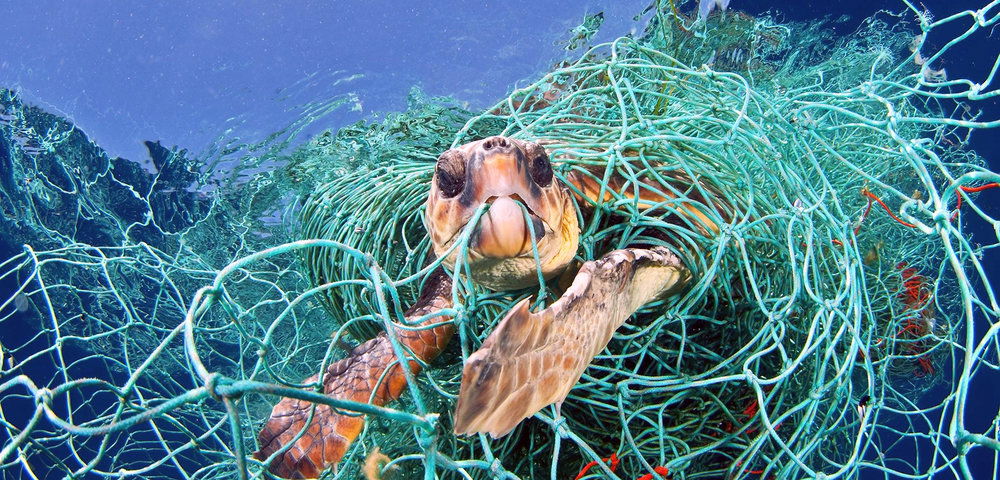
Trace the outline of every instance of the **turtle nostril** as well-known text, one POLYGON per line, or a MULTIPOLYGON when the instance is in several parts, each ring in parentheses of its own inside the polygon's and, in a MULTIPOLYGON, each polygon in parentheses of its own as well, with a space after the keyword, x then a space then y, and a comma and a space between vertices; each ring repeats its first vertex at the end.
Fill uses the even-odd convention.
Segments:
POLYGON ((491 138, 486 139, 482 145, 482 148, 487 151, 495 149, 500 150, 505 150, 509 148, 510 144, 508 140, 504 137, 500 136, 490 137, 491 138))

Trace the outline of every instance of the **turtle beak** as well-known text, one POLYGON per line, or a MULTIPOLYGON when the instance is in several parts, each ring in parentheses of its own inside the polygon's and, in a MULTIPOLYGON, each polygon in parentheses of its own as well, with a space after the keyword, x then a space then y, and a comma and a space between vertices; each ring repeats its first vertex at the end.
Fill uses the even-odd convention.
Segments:
POLYGON ((426 206, 424 219, 436 255, 445 256, 444 265, 451 269, 460 261, 468 261, 470 277, 477 283, 493 290, 507 290, 537 284, 539 271, 544 278, 552 278, 571 262, 578 246, 579 230, 576 212, 565 188, 554 179, 547 156, 539 144, 496 136, 466 144, 446 152, 439 158, 426 206), (466 258, 459 258, 463 249, 452 249, 467 227, 471 228, 466 258), (487 210, 477 217, 477 213, 484 205, 487 210))
POLYGON ((473 234, 470 245, 473 250, 485 257, 496 258, 507 258, 529 254, 532 249, 532 232, 536 243, 542 239, 545 234, 544 225, 541 219, 533 213, 529 212, 527 216, 531 223, 530 228, 525 219, 525 215, 521 208, 511 196, 499 196, 491 201, 489 209, 481 218, 473 234))
POLYGON ((536 243, 546 234, 544 217, 546 207, 541 200, 542 191, 530 178, 524 153, 505 137, 493 137, 483 141, 474 153, 470 166, 470 190, 478 201, 489 205, 489 209, 481 218, 474 231, 470 247, 482 256, 492 258, 508 258, 526 255, 532 251, 532 231, 536 243), (528 212, 527 219, 518 202, 524 205, 528 212))

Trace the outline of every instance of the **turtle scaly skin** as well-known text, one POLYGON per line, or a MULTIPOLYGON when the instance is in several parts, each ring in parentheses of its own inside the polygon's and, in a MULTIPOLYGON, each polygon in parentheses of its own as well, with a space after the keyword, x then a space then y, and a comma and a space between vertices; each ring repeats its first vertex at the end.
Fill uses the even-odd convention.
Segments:
MULTIPOLYGON (((263 461, 286 446, 305 428, 305 433, 286 450, 270 463, 270 472, 277 476, 290 479, 317 478, 326 468, 337 464, 363 428, 364 416, 337 414, 327 405, 317 405, 313 414, 312 403, 296 399, 285 398, 272 408, 271 416, 258 435, 260 449, 253 454, 256 459, 263 461), (312 422, 305 426, 311 412, 312 422)), ((383 333, 351 350, 347 357, 328 366, 323 376, 323 392, 333 397, 378 405, 383 405, 399 397, 406 385, 406 379, 387 335, 383 333), (387 369, 384 379, 380 380, 387 369)), ((450 340, 455 330, 450 317, 439 316, 428 319, 416 327, 439 326, 422 329, 406 329, 397 327, 395 332, 401 344, 423 362, 429 362, 436 358, 450 340)), ((419 298, 405 313, 406 319, 411 320, 451 307, 451 278, 439 268, 427 280, 419 298)), ((421 370, 421 363, 410 360, 409 367, 414 374, 421 370)), ((312 376, 305 383, 317 382, 317 376, 312 376)))

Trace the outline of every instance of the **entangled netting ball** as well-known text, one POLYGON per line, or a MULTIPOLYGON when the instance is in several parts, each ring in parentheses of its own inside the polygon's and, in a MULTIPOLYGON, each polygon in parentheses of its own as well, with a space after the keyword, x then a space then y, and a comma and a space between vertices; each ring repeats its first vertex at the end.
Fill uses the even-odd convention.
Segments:
MULTIPOLYGON (((977 197, 1000 180, 967 145, 969 131, 999 126, 970 112, 975 100, 999 95, 987 85, 944 78, 936 61, 968 34, 932 53, 924 38, 942 25, 975 16, 974 30, 991 29, 1000 19, 996 6, 936 22, 911 7, 914 25, 892 23, 897 17, 871 18, 858 34, 833 43, 821 25, 785 25, 732 11, 698 22, 663 4, 642 34, 595 46, 478 113, 414 91, 409 111, 319 135, 290 153, 280 138, 239 152, 239 164, 258 173, 229 182, 201 174, 176 151, 159 167, 176 171, 177 181, 131 198, 122 160, 85 150, 82 132, 43 136, 39 125, 52 119, 4 92, 2 133, 30 139, 24 145, 4 144, 9 156, 30 167, 11 174, 23 181, 3 186, 4 211, 25 251, 1 264, 0 275, 19 285, 0 306, 0 324, 15 325, 31 310, 35 335, 0 347, 0 424, 6 433, 0 457, 3 470, 114 478, 266 478, 274 456, 257 439, 273 408, 283 397, 332 408, 357 430, 322 478, 754 478, 855 477, 865 472, 922 479, 942 475, 969 478, 968 456, 1000 452, 995 425, 970 427, 969 386, 995 365, 997 307, 981 257, 999 238, 970 242, 969 225, 1000 225, 977 197), (672 294, 646 303, 618 328, 559 407, 545 407, 500 438, 453 434, 464 365, 513 308, 526 298, 535 311, 551 306, 569 288, 566 279, 539 274, 540 286, 496 290, 474 283, 467 256, 448 264, 450 306, 438 314, 455 335, 432 362, 415 362, 393 395, 367 397, 338 399, 323 393, 335 364, 382 334, 391 354, 405 353, 399 327, 440 264, 423 215, 440 154, 452 148, 498 136, 545 147, 557 182, 572 186, 585 177, 601 201, 588 203, 586 192, 572 191, 580 238, 572 260, 576 266, 636 244, 671 252, 690 272, 690 280, 672 294), (81 239, 56 209, 87 218, 103 235, 81 239), (75 193, 57 187, 75 161, 81 167, 75 193), (183 187, 212 182, 213 196, 196 195, 183 187), (641 200, 640 189, 661 191, 660 203, 641 200), (159 188, 188 191, 169 198, 159 188), (55 375, 35 374, 44 363, 55 375)), ((466 231, 453 248, 462 252, 475 239, 466 231)))

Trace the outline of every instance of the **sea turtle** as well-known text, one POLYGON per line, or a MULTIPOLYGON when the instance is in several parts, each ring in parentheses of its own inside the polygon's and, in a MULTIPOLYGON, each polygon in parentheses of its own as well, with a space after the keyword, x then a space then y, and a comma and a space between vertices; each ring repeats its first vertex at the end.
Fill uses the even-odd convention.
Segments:
MULTIPOLYGON (((599 176, 573 170, 564 184, 555 177, 547 148, 539 143, 496 135, 448 150, 437 160, 424 216, 434 252, 444 265, 426 278, 417 301, 404 314, 411 321, 452 305, 452 276, 461 249, 452 248, 480 206, 490 204, 469 237, 468 273, 472 281, 496 291, 523 288, 537 284, 539 273, 547 279, 573 273, 580 235, 578 212, 588 216, 595 206, 612 198, 608 189, 621 191, 645 208, 661 208, 678 214, 669 216, 710 234, 719 228, 704 209, 719 207, 717 197, 707 201, 700 192, 715 192, 709 187, 694 188, 696 182, 682 173, 666 174, 674 189, 656 188, 650 179, 639 185, 614 177, 602 183, 599 176)), ((638 244, 609 252, 597 260, 583 263, 559 299, 540 312, 530 312, 528 298, 517 304, 465 363, 454 419, 455 434, 487 433, 499 438, 550 403, 559 406, 595 356, 606 347, 616 329, 642 305, 681 289, 692 277, 675 252, 664 246, 638 244)), ((339 461, 363 427, 364 417, 338 413, 326 406, 318 406, 310 419, 312 403, 287 397, 279 402, 259 434, 260 449, 254 456, 261 461, 284 449, 270 464, 271 473, 285 478, 314 478, 339 461)), ((407 381, 385 332, 353 349, 347 357, 328 366, 322 378, 326 395, 380 405, 399 397, 407 381)), ((414 373, 444 350, 456 327, 440 315, 425 320, 419 329, 396 327, 397 339, 419 361, 411 360, 408 365, 414 373)))

